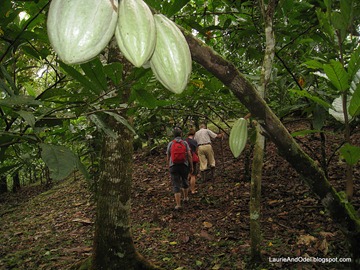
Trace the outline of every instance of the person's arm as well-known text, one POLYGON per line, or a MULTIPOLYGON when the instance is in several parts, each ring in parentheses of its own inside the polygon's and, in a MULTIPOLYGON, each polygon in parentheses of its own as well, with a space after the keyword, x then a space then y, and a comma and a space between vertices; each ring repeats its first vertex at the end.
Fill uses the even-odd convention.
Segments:
POLYGON ((193 172, 193 163, 191 150, 189 147, 187 151, 188 160, 190 168, 190 172, 193 172))

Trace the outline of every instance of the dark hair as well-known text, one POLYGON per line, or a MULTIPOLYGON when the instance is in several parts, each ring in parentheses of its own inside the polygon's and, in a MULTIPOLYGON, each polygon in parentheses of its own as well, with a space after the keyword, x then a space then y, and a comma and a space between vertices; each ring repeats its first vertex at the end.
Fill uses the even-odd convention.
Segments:
POLYGON ((174 137, 180 137, 182 135, 182 131, 181 128, 177 127, 174 127, 173 132, 174 137))
POLYGON ((188 136, 193 135, 195 135, 195 129, 191 128, 190 130, 189 128, 188 135, 188 136))

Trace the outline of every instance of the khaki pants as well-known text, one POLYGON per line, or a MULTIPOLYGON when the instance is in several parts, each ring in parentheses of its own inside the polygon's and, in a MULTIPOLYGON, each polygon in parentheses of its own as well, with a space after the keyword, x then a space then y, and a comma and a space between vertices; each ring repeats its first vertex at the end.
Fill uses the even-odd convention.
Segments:
POLYGON ((200 162, 200 171, 205 171, 207 168, 209 163, 210 167, 215 167, 215 161, 213 149, 210 143, 206 145, 200 145, 198 149, 199 158, 200 162))

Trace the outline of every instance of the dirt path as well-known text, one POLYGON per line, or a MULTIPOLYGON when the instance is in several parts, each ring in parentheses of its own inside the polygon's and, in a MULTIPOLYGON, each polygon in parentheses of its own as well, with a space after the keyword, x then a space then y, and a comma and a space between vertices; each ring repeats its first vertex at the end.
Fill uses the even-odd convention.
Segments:
MULTIPOLYGON (((194 269, 215 270, 251 269, 248 263, 250 247, 249 236, 249 201, 250 181, 244 178, 245 153, 238 159, 233 159, 226 143, 222 144, 224 156, 221 156, 221 146, 219 141, 214 144, 218 165, 217 180, 213 182, 197 182, 199 193, 190 197, 189 201, 180 212, 174 211, 174 201, 165 160, 165 148, 158 149, 158 155, 134 154, 134 169, 132 219, 134 241, 140 253, 163 269, 190 270, 194 269)), ((91 255, 94 213, 92 196, 83 180, 72 178, 58 184, 52 189, 40 194, 39 188, 25 188, 18 194, 0 198, 0 258, 0 269, 69 269, 71 265, 91 255)), ((300 264, 268 263, 270 258, 289 257, 293 258, 300 257, 338 258, 349 256, 342 234, 293 169, 278 155, 274 146, 270 141, 267 145, 262 192, 262 214, 263 250, 264 264, 261 269, 347 269, 347 264, 304 263, 300 264)), ((343 188, 341 166, 336 159, 329 170, 331 181, 339 188, 343 188)), ((313 138, 301 138, 308 141, 309 149, 315 149, 313 154, 317 154, 319 141, 313 138)), ((353 204, 359 208, 360 200, 357 191, 353 204)), ((359 180, 360 170, 357 166, 354 177, 359 180)), ((336 148, 335 137, 334 142, 327 144, 336 148)), ((355 141, 360 145, 359 135, 355 141)), ((356 191, 360 188, 357 182, 356 191)))

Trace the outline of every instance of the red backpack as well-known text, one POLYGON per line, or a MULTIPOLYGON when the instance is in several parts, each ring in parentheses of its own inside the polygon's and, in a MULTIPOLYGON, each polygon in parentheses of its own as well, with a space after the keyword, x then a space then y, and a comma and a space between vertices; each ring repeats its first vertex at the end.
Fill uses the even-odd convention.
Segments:
POLYGON ((184 141, 180 140, 180 141, 173 140, 172 143, 170 151, 171 157, 171 159, 174 164, 178 164, 185 163, 185 162, 187 158, 186 153, 187 155, 187 149, 184 141))

